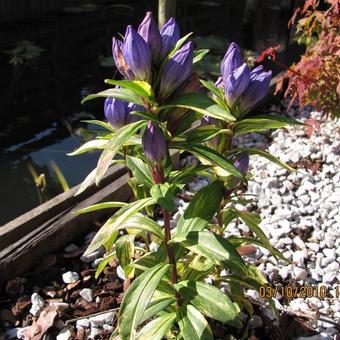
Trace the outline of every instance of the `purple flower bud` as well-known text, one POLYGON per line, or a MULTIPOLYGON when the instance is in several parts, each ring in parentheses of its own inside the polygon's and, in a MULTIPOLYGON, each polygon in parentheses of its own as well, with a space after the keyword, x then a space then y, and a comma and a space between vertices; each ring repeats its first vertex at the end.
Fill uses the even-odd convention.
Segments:
POLYGON ((165 139, 164 135, 161 129, 156 125, 151 122, 149 122, 142 138, 142 144, 145 155, 149 158, 150 161, 157 163, 161 162, 166 158, 167 154, 167 143, 165 139))
POLYGON ((245 62, 243 65, 233 71, 229 76, 225 84, 225 94, 227 105, 231 108, 244 92, 249 84, 250 74, 250 70, 247 64, 245 62))
POLYGON ((117 70, 122 74, 125 79, 130 80, 134 79, 134 75, 132 71, 126 62, 122 52, 122 42, 119 40, 113 37, 112 42, 112 51, 113 57, 117 70))
POLYGON ((244 153, 239 153, 236 157, 234 161, 234 166, 239 170, 242 175, 246 175, 248 173, 249 165, 249 158, 248 154, 244 153))
POLYGON ((162 40, 156 21, 155 21, 151 12, 147 12, 145 17, 142 22, 139 26, 138 31, 139 34, 151 47, 154 61, 155 60, 157 59, 160 53, 162 45, 162 40))
POLYGON ((127 28, 122 49, 123 55, 127 63, 135 76, 135 79, 138 80, 149 81, 151 78, 151 62, 152 56, 151 49, 148 43, 135 31, 130 24, 127 28))
POLYGON ((264 69, 262 65, 260 65, 258 66, 251 71, 250 76, 253 77, 260 74, 264 71, 264 69))
POLYGON ((258 67, 250 73, 250 81, 248 86, 241 98, 240 102, 239 109, 242 114, 246 113, 258 103, 267 94, 270 83, 272 72, 271 71, 259 73, 258 67))
POLYGON ((127 124, 131 123, 136 122, 142 119, 142 117, 134 114, 129 114, 133 111, 140 111, 144 112, 145 110, 143 106, 133 103, 129 103, 127 106, 127 124))
POLYGON ((172 94, 172 92, 186 80, 187 80, 190 75, 192 71, 193 57, 193 47, 192 42, 188 42, 173 55, 168 61, 165 65, 161 78, 160 87, 160 95, 163 100, 172 94))
POLYGON ((123 101, 111 97, 107 97, 105 101, 104 106, 104 114, 107 120, 111 126, 117 129, 118 129, 125 125, 126 123, 127 106, 127 102, 123 101))
POLYGON ((221 66, 221 72, 224 82, 226 82, 230 74, 237 68, 241 66, 244 62, 239 48, 236 43, 232 42, 229 47, 222 61, 221 66))
POLYGON ((162 43, 161 56, 164 57, 173 49, 180 37, 180 31, 178 25, 175 20, 174 18, 170 18, 166 24, 161 28, 160 32, 162 39, 162 43))

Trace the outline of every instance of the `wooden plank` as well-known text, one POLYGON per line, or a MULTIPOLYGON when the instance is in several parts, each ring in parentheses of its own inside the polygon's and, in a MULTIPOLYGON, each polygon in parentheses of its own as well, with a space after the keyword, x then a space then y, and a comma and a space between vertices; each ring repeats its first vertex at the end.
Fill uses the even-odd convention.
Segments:
POLYGON ((0 251, 9 245, 15 242, 49 220, 53 217, 77 203, 82 201, 95 193, 127 172, 127 171, 124 165, 113 165, 108 171, 103 179, 100 187, 98 187, 94 184, 78 196, 73 196, 79 188, 79 185, 57 196, 32 210, 11 221, 3 226, 0 226, 0 251))
POLYGON ((132 197, 132 193, 127 183, 129 176, 125 174, 95 194, 81 202, 73 205, 74 206, 58 214, 48 221, 34 229, 29 233, 19 239, 16 243, 12 244, 0 252, 0 285, 2 285, 9 279, 24 273, 43 256, 54 251, 72 241, 74 238, 79 237, 88 231, 96 217, 103 215, 103 211, 96 212, 87 214, 77 215, 76 211, 80 209, 96 203, 112 200, 117 201, 127 201, 132 197))

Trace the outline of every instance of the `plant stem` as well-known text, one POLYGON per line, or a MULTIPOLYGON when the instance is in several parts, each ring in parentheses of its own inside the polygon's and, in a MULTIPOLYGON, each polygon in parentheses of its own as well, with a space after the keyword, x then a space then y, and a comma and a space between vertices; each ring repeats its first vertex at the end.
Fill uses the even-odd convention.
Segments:
POLYGON ((171 280, 173 284, 177 283, 178 282, 178 278, 176 266, 176 261, 174 255, 173 248, 171 244, 168 243, 171 239, 170 217, 170 216, 169 212, 165 209, 163 207, 162 211, 163 211, 164 224, 165 236, 165 240, 167 252, 169 260, 169 262, 172 266, 172 271, 171 280))
MULTIPOLYGON (((176 284, 178 281, 178 277, 176 265, 176 261, 172 244, 170 243, 171 239, 170 215, 166 208, 162 208, 163 217, 164 223, 165 243, 167 254, 168 260, 169 258, 169 263, 172 267, 171 271, 171 275, 170 277, 172 284, 176 284)), ((154 183, 157 184, 164 183, 165 181, 164 173, 164 169, 156 166, 152 168, 152 175, 154 183)), ((180 307, 180 297, 177 291, 174 288, 174 294, 176 298, 177 307, 180 307)))

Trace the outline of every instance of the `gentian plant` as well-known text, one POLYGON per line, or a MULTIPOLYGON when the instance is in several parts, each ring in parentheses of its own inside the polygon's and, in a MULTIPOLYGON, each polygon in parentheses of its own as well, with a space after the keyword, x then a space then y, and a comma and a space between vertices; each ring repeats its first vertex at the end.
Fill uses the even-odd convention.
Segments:
POLYGON ((98 184, 111 164, 123 161, 129 169, 130 181, 135 197, 131 203, 109 202, 94 205, 79 212, 84 213, 104 208, 117 209, 98 232, 88 248, 86 255, 104 246, 108 254, 97 269, 97 277, 112 258, 116 258, 124 271, 128 283, 120 308, 117 327, 111 338, 130 339, 161 339, 165 337, 183 339, 213 339, 210 320, 216 320, 236 329, 244 326, 240 318, 241 309, 251 315, 254 309, 244 293, 245 288, 257 289, 267 283, 266 278, 240 255, 244 245, 251 244, 266 248, 277 258, 282 256, 271 244, 259 226, 259 215, 235 207, 247 203, 239 189, 248 181, 249 155, 258 154, 288 169, 292 170, 266 151, 234 145, 233 138, 243 134, 300 123, 282 116, 268 115, 246 118, 247 114, 267 93, 271 77, 261 66, 251 70, 244 62, 239 48, 235 43, 231 44, 221 64, 221 77, 215 82, 201 80, 202 88, 196 75, 192 73, 192 65, 200 60, 207 51, 194 51, 192 42, 188 41, 190 34, 180 38, 179 27, 174 19, 170 19, 159 31, 151 13, 147 13, 137 31, 129 25, 123 40, 113 39, 113 59, 124 80, 105 80, 113 87, 87 97, 84 101, 100 97, 105 97, 104 113, 108 122, 92 121, 108 130, 71 154, 77 154, 96 149, 103 149, 97 166, 84 181, 79 192, 94 182, 98 184), (198 174, 206 176, 210 184, 197 192, 176 224, 172 220, 176 195, 198 174), (253 237, 225 237, 224 232, 230 222, 240 218, 253 233, 253 237), (201 164, 178 169, 173 168, 171 155, 173 151, 179 153, 185 152, 197 156, 201 164), (155 213, 162 217, 162 223, 156 222, 155 213), (208 276, 213 279, 213 285, 206 282, 208 276))

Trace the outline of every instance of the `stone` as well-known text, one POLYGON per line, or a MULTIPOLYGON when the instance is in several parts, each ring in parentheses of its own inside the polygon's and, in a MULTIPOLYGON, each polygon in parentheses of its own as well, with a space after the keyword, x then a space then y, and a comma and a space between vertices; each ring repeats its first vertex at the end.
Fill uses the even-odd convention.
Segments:
POLYGON ((336 257, 336 254, 335 249, 330 249, 327 248, 323 249, 323 252, 328 259, 332 261, 335 261, 336 257))
POLYGON ((298 281, 303 280, 303 281, 307 279, 307 271, 305 269, 297 267, 294 267, 293 272, 294 275, 293 276, 296 281, 298 281))
POLYGON ((81 319, 77 320, 76 325, 77 329, 78 328, 80 327, 85 328, 85 329, 90 327, 90 323, 89 319, 85 318, 86 319, 81 319))
POLYGON ((253 315, 250 319, 248 325, 249 328, 252 329, 259 328, 263 326, 263 322, 261 318, 257 315, 253 315))
POLYGON ((5 334, 3 339, 19 339, 17 338, 21 339, 18 337, 18 333, 20 329, 21 328, 13 328, 8 330, 7 330, 5 334))
POLYGON ((320 247, 321 246, 317 243, 306 242, 306 246, 313 251, 317 253, 319 251, 320 247))
POLYGON ((100 334, 100 330, 99 329, 95 327, 91 327, 91 329, 90 333, 88 337, 88 339, 92 339, 94 340, 98 338, 100 334))
POLYGON ((78 273, 70 271, 67 272, 62 275, 63 282, 67 284, 73 283, 79 280, 79 276, 78 273))
POLYGON ((73 244, 70 244, 64 248, 64 251, 67 253, 73 252, 79 249, 80 248, 76 245, 72 243, 73 244))
POLYGON ((106 313, 100 314, 89 318, 90 324, 91 324, 91 328, 94 327, 101 327, 105 324, 112 324, 114 317, 115 314, 112 312, 108 312, 106 313))
POLYGON ((79 293, 79 295, 83 298, 88 302, 92 302, 93 300, 93 296, 92 289, 88 288, 86 288, 82 289, 79 293))
POLYGON ((306 248, 306 246, 302 239, 298 236, 296 236, 295 238, 294 236, 293 243, 297 246, 301 249, 301 250, 306 248))
POLYGON ((323 283, 331 284, 335 282, 337 277, 337 272, 327 272, 323 275, 322 279, 323 283))
POLYGON ((296 265, 301 266, 303 266, 306 259, 307 259, 308 255, 307 251, 303 250, 299 250, 301 251, 295 251, 293 254, 293 261, 296 265))
POLYGON ((288 279, 288 278, 292 273, 292 266, 290 265, 286 266, 285 266, 279 269, 279 274, 282 278, 284 280, 288 279))
POLYGON ((123 268, 119 265, 118 267, 117 265, 116 271, 117 275, 120 279, 125 280, 126 278, 123 268))
POLYGON ((31 297, 32 307, 31 305, 30 313, 34 316, 38 316, 38 315, 45 305, 45 301, 44 300, 39 294, 35 293, 33 293, 31 297))
POLYGON ((72 338, 72 333, 69 329, 65 327, 66 328, 64 328, 57 334, 56 339, 57 340, 68 340, 72 338))
POLYGON ((101 257, 97 259, 96 259, 91 263, 91 267, 93 268, 97 268, 99 265, 104 259, 105 258, 101 257))
POLYGON ((311 200, 310 196, 306 194, 307 195, 303 195, 299 197, 300 201, 305 205, 303 206, 308 206, 308 204, 309 204, 311 200))
POLYGON ((87 255, 82 255, 79 259, 85 263, 90 263, 99 258, 103 255, 103 251, 97 250, 87 255))
POLYGON ((115 328, 114 327, 110 325, 104 324, 103 327, 104 330, 111 332, 113 332, 115 328))

